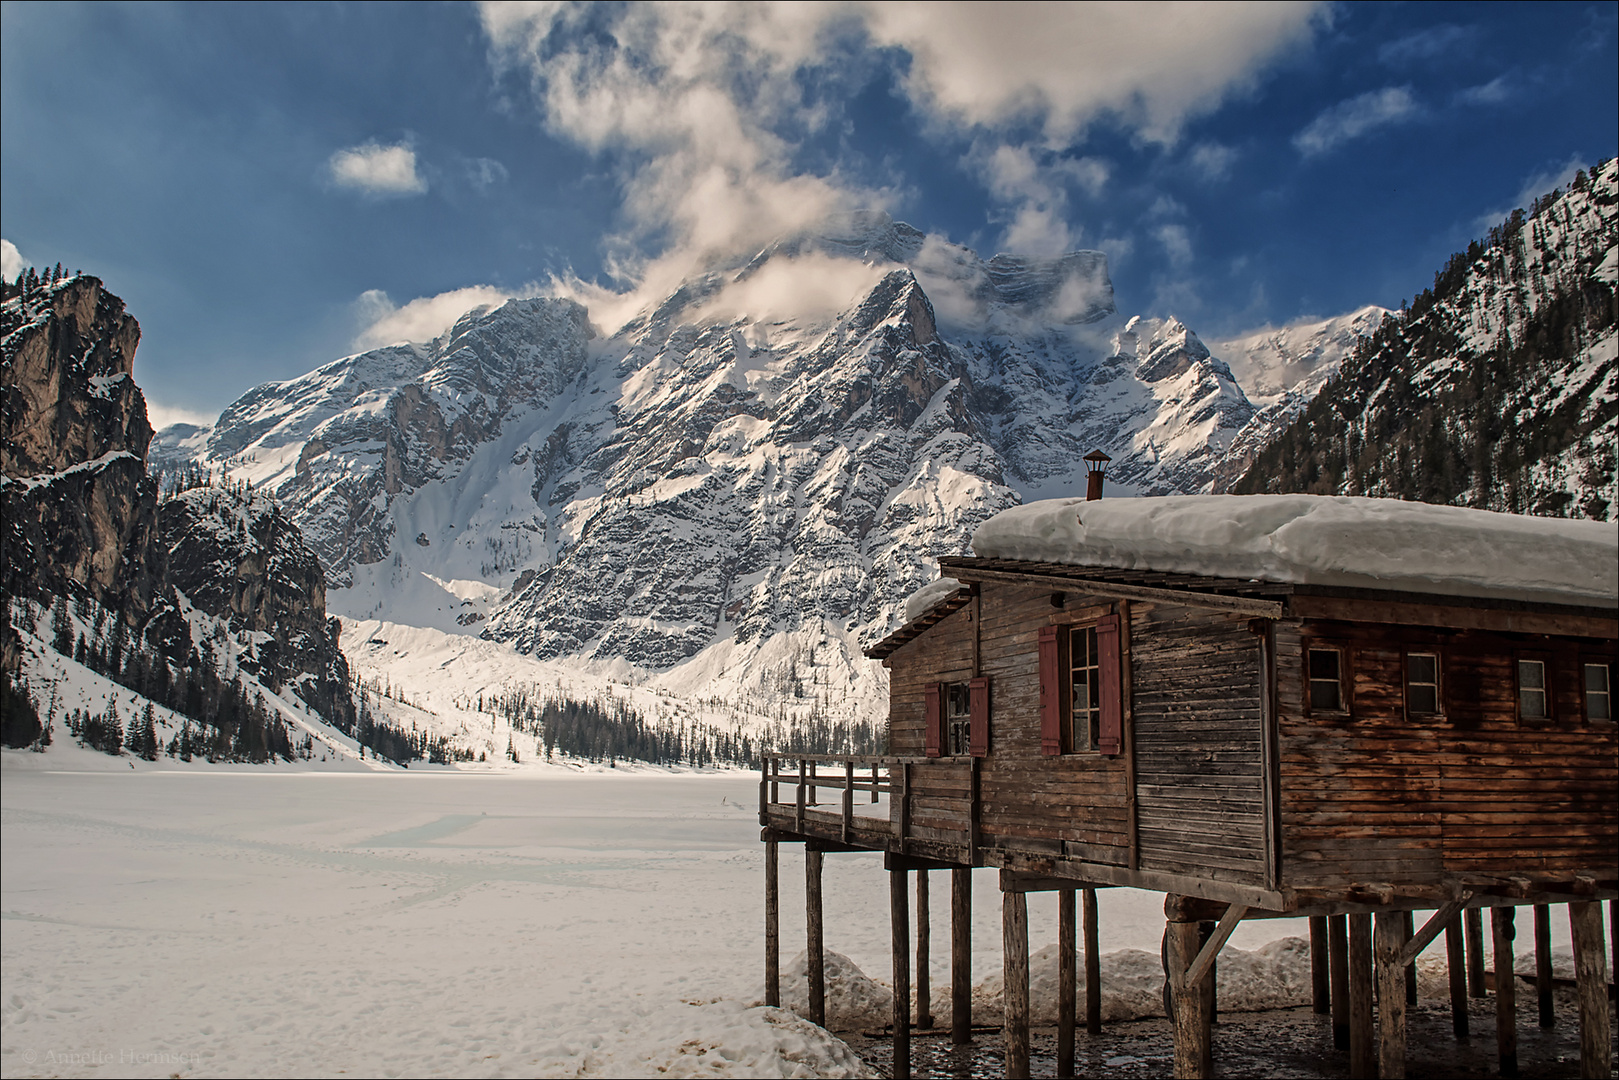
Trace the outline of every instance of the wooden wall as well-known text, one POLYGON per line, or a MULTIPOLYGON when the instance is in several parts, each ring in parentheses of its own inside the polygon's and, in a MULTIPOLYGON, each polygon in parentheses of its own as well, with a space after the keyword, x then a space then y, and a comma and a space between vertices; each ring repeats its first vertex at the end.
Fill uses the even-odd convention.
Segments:
POLYGON ((1131 605, 1134 734, 1140 868, 1263 885, 1266 868, 1261 644, 1245 618, 1198 607, 1138 604, 1131 605))
POLYGON ((1582 716, 1579 660, 1612 656, 1614 643, 1345 622, 1307 621, 1275 625, 1283 883, 1298 888, 1366 883, 1434 882, 1473 875, 1570 878, 1578 870, 1612 868, 1619 862, 1619 744, 1614 723, 1587 723, 1582 716), (1346 647, 1351 686, 1348 716, 1308 716, 1303 652, 1310 640, 1346 647), (1407 717, 1404 706, 1403 657, 1406 650, 1435 652, 1441 655, 1443 715, 1407 717), (1554 706, 1551 721, 1519 721, 1516 704, 1516 660, 1525 649, 1547 658, 1554 706))

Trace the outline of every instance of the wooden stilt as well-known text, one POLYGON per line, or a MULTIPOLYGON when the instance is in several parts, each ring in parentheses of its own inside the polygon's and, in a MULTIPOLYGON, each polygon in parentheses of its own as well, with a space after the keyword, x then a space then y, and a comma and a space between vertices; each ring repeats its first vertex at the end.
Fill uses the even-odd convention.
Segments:
POLYGON ((1502 1077, 1514 1077, 1518 1075, 1517 1052, 1517 1036, 1515 1024, 1515 976, 1513 972, 1514 908, 1509 906, 1491 908, 1492 939, 1497 1016, 1498 1069, 1502 1077))
POLYGON ((1332 1023, 1335 1048, 1346 1051, 1350 1046, 1350 1028, 1348 942, 1347 915, 1335 915, 1329 917, 1329 943, 1332 1023))
POLYGON ((1466 954, 1462 916, 1459 912, 1446 927, 1447 966, 1454 1035, 1459 1039, 1467 1038, 1469 1034, 1466 965, 1466 954))
MULTIPOLYGON (((1217 960, 1211 965, 1209 977, 1203 985, 1202 989, 1207 1022, 1211 1025, 1217 1021, 1218 1015, 1217 984, 1217 960)), ((1202 921, 1199 926, 1200 946, 1208 941, 1214 934, 1216 923, 1212 921, 1202 921)))
POLYGON ((1555 1017, 1553 1001, 1553 972, 1550 941, 1550 906, 1545 904, 1533 905, 1535 955, 1536 959, 1536 984, 1539 1027, 1549 1029, 1555 1027, 1555 1017))
MULTIPOLYGON (((1416 964, 1414 956, 1412 962, 1404 967, 1403 975, 1404 979, 1404 990, 1407 1007, 1415 1007, 1418 1002, 1418 988, 1416 964)), ((1415 934, 1414 912, 1407 911, 1402 914, 1405 941, 1409 941, 1415 934)))
POLYGON ((1354 1077, 1370 1077, 1376 1067, 1373 1026, 1373 967, 1372 916, 1368 914, 1350 914, 1348 918, 1349 942, 1348 970, 1349 1026, 1350 1075, 1354 1077))
POLYGON ((806 929, 809 1020, 818 1025, 825 1026, 825 987, 822 882, 823 853, 806 847, 806 929))
POLYGON ((1472 998, 1482 998, 1486 996, 1482 919, 1482 911, 1477 908, 1468 908, 1465 912, 1467 962, 1469 993, 1472 998))
MULTIPOLYGON (((1376 914, 1375 953, 1377 992, 1380 1017, 1378 1036, 1378 1075, 1385 1080, 1396 1080, 1405 1076, 1406 1018, 1405 966, 1401 961, 1401 953, 1407 938, 1406 913, 1382 911, 1376 914)), ((1366 1075, 1352 1067, 1352 1073, 1357 1076, 1366 1075)))
POLYGON ((1003 999, 1006 1076, 1015 1080, 1026 1080, 1029 1076, 1030 1018, 1029 999, 1028 933, 1026 896, 1023 892, 1002 892, 1003 922, 1003 999))
POLYGON ((1608 948, 1609 959, 1612 966, 1612 976, 1610 985, 1614 987, 1614 992, 1619 994, 1619 900, 1610 899, 1608 903, 1609 923, 1608 948))
POLYGON ((910 1016, 911 998, 909 950, 910 946, 907 887, 907 870, 895 869, 890 871, 891 924, 893 980, 892 1036, 893 1076, 898 1080, 908 1080, 911 1074, 910 1045, 910 1016))
POLYGON ((951 871, 952 888, 951 919, 952 942, 951 947, 951 1020, 952 1030, 951 1037, 953 1045, 969 1045, 971 1041, 971 868, 956 868, 951 871))
POLYGON ((1197 922, 1168 922, 1167 939, 1175 1040, 1174 1075, 1178 1080, 1206 1077, 1205 1064, 1209 1056, 1204 1046, 1209 1037, 1209 1028, 1204 1016, 1202 986, 1188 984, 1184 976, 1200 949, 1200 934, 1197 922))
POLYGON ((935 1026, 931 1010, 930 948, 929 870, 917 870, 916 875, 916 965, 915 981, 916 987, 916 1024, 919 1029, 927 1030, 935 1026))
POLYGON ((1075 1044, 1075 1023, 1077 1008, 1077 943, 1075 890, 1065 889, 1058 892, 1059 909, 1058 930, 1059 972, 1057 1063, 1058 1078, 1067 1078, 1074 1076, 1075 1044))
POLYGON ((1330 1012, 1329 966, 1327 936, 1327 920, 1325 916, 1312 916, 1309 920, 1312 987, 1312 1008, 1316 1014, 1326 1014, 1330 1012))
POLYGON ((765 841, 765 1005, 780 1006, 780 937, 778 860, 779 856, 779 845, 776 840, 765 841))
POLYGON ((1607 998, 1600 902, 1577 902, 1569 904, 1580 1018, 1581 1076, 1585 1078, 1608 1078, 1613 1068, 1610 1019, 1607 998))
POLYGON ((1081 890, 1081 919, 1085 953, 1086 1029, 1089 1034, 1096 1035, 1101 1033, 1101 991, 1099 967, 1099 934, 1096 889, 1088 888, 1081 890))

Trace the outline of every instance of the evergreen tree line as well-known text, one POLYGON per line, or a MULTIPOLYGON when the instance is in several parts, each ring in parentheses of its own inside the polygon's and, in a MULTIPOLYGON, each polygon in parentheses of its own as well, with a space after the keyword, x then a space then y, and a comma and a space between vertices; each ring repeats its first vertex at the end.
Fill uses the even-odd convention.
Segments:
POLYGON ((15 296, 22 296, 26 302, 35 299, 46 289, 58 282, 79 275, 81 271, 68 271, 59 263, 41 273, 31 266, 18 273, 15 282, 4 282, 4 299, 8 300, 15 296))
MULTIPOLYGON (((1487 245, 1475 241, 1435 275, 1434 285, 1358 341, 1353 354, 1305 410, 1262 451, 1232 490, 1238 493, 1279 492, 1362 494, 1523 513, 1607 520, 1614 509, 1609 498, 1619 461, 1605 432, 1619 415, 1619 401, 1597 395, 1569 394, 1553 409, 1539 406, 1548 373, 1614 327, 1619 311, 1614 289, 1584 271, 1554 284, 1532 274, 1529 248, 1543 245, 1539 218, 1567 212, 1558 191, 1490 230, 1487 245), (1460 334, 1473 297, 1480 296, 1485 316, 1499 331, 1492 349, 1471 350, 1460 334), (1590 494, 1579 501, 1544 471, 1552 460, 1575 461, 1575 477, 1590 494), (1532 286, 1544 299, 1529 311, 1524 286, 1532 286)), ((1581 171, 1571 188, 1583 191, 1590 183, 1581 171)), ((1612 245, 1598 242, 1598 255, 1612 245)))

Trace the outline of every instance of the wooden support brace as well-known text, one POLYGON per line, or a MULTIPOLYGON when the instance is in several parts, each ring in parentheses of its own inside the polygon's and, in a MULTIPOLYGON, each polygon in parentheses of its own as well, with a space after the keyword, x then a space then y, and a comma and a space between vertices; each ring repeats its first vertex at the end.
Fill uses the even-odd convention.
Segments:
POLYGON ((765 1005, 770 1006, 780 1006, 780 936, 779 899, 779 843, 770 839, 765 846, 765 1005))
POLYGON ((971 1027, 971 869, 958 868, 951 871, 951 1040, 954 1045, 967 1045, 972 1042, 971 1027))
POLYGON ((1335 1047, 1339 1050, 1347 1050, 1350 1046, 1349 976, 1348 957, 1348 932, 1346 915, 1328 916, 1329 932, 1332 1023, 1335 1047))
POLYGON ((911 997, 909 953, 910 941, 907 888, 907 870, 889 870, 890 880, 893 992, 892 1035, 893 1076, 898 1080, 909 1080, 911 1073, 910 1046, 910 1017, 911 997))
POLYGON ((916 1027, 927 1031, 935 1025, 931 1011, 930 960, 931 939, 930 924, 929 872, 925 869, 916 869, 916 972, 915 977, 917 1006, 916 1027))
POLYGON ((1482 911, 1477 908, 1468 908, 1465 913, 1464 920, 1466 931, 1467 964, 1469 991, 1471 998, 1482 998, 1486 996, 1482 918, 1482 911))
POLYGON ((1549 1029, 1555 1027, 1555 1015, 1553 1003, 1553 971, 1550 941, 1550 906, 1543 904, 1533 905, 1535 959, 1536 963, 1536 984, 1539 1027, 1549 1029))
POLYGON ((1372 1076, 1376 1066, 1373 1026, 1373 965, 1372 918, 1371 914, 1359 913, 1348 915, 1349 945, 1348 969, 1349 973, 1349 1027, 1350 1075, 1356 1077, 1372 1076))
POLYGON ((1446 927, 1447 967, 1454 1036, 1459 1039, 1466 1039, 1469 1033, 1467 984, 1464 934, 1461 916, 1459 912, 1452 915, 1446 927))
POLYGON ((1464 907, 1473 894, 1465 891, 1460 897, 1451 901, 1440 908, 1423 924, 1422 928, 1406 941, 1399 958, 1402 965, 1408 966, 1414 963, 1422 951, 1428 947, 1464 907))
POLYGON ((1025 1080, 1029 1077, 1030 1023, 1027 910, 1026 894, 1019 892, 1002 892, 1003 922, 1003 999, 1006 1076, 1012 1080, 1025 1080))
POLYGON ((1514 914, 1515 908, 1504 906, 1491 909, 1497 1018, 1498 1068, 1501 1076, 1510 1078, 1518 1076, 1517 1049, 1517 1036, 1515 1024, 1515 993, 1516 981, 1513 971, 1514 914))
POLYGON ((805 855, 806 871, 806 919, 808 1004, 811 1023, 825 1026, 825 984, 822 885, 822 869, 823 853, 807 847, 805 855))
POLYGON ((1086 1027, 1088 1033, 1094 1035, 1101 1034, 1101 990, 1099 966, 1099 934, 1096 890, 1092 888, 1081 889, 1082 907, 1082 929, 1085 951, 1086 1027))
POLYGON ((1192 986, 1200 986, 1204 977, 1208 975, 1213 967, 1218 953, 1249 909, 1245 905, 1233 904, 1228 909, 1211 936, 1198 952, 1194 961, 1181 977, 1185 984, 1192 986))
POLYGON ((1391 911, 1376 913, 1375 953, 1377 994, 1380 1014, 1378 1059, 1379 1075, 1384 1080, 1399 1080, 1405 1076, 1406 1030, 1406 999, 1403 955, 1406 950, 1405 912, 1391 911))
MULTIPOLYGON (((1404 985, 1407 1006, 1413 1008, 1418 1004, 1418 988, 1415 961, 1420 949, 1417 949, 1406 962, 1403 969, 1404 985)), ((1402 917, 1404 931, 1403 940, 1409 942, 1414 938, 1414 915, 1412 911, 1404 911, 1402 917)), ((1436 926, 1435 937, 1440 928, 1436 926)))
POLYGON ((1583 1078, 1607 1078, 1613 1069, 1610 1018, 1605 984, 1603 935, 1600 902, 1569 903, 1580 1017, 1581 1074, 1583 1078))
POLYGON ((1330 1013, 1330 1000, 1327 917, 1323 916, 1311 916, 1309 920, 1312 987, 1312 1010, 1318 1014, 1330 1013))
POLYGON ((844 788, 842 794, 842 814, 841 833, 842 841, 846 844, 850 842, 854 823, 853 810, 854 780, 854 764, 852 760, 847 760, 845 764, 844 788))
POLYGON ((1075 1024, 1077 1008, 1077 947, 1075 891, 1071 889, 1058 892, 1058 928, 1057 941, 1058 953, 1057 1074, 1059 1078, 1074 1077, 1075 1043, 1075 1024))

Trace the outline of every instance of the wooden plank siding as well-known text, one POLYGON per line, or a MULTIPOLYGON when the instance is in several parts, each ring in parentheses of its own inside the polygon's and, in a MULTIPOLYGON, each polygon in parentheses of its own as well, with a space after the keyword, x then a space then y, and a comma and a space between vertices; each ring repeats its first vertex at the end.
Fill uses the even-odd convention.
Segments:
POLYGON ((1132 605, 1133 724, 1141 869, 1262 884, 1265 878, 1262 689, 1261 641, 1249 628, 1247 618, 1205 608, 1140 604, 1132 605))
POLYGON ((1357 883, 1434 883, 1447 878, 1533 876, 1568 879, 1579 871, 1598 871, 1610 878, 1619 859, 1619 824, 1614 815, 1614 792, 1619 786, 1619 744, 1614 723, 1584 720, 1580 662, 1587 659, 1611 660, 1614 642, 1480 631, 1304 620, 1279 622, 1275 628, 1283 884, 1295 888, 1339 887, 1357 883), (1347 714, 1309 716, 1304 652, 1312 641, 1345 649, 1350 699, 1347 714), (1404 698, 1404 657, 1407 651, 1432 652, 1441 657, 1441 714, 1407 715, 1404 698), (1553 714, 1548 721, 1519 721, 1515 665, 1520 654, 1547 661, 1553 714))

